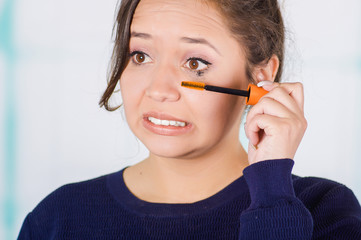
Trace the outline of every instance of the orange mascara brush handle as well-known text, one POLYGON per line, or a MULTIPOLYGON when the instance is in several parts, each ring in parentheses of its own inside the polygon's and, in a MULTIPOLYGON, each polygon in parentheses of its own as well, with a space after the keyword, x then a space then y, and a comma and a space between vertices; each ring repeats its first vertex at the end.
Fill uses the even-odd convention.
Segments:
POLYGON ((261 87, 257 87, 257 86, 253 84, 249 84, 248 87, 247 91, 249 92, 249 96, 250 97, 246 98, 246 104, 249 105, 255 105, 264 95, 268 93, 268 91, 267 91, 261 87))

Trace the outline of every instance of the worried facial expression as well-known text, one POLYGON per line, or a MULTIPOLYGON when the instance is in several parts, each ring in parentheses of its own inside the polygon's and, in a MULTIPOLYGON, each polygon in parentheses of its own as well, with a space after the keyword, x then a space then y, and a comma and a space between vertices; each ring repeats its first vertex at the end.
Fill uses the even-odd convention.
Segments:
POLYGON ((127 122, 134 133, 145 145, 151 153, 157 156, 175 158, 187 158, 196 157, 216 149, 221 149, 233 143, 238 141, 238 131, 240 120, 244 106, 244 98, 211 92, 194 90, 181 87, 181 81, 198 81, 210 84, 241 89, 246 88, 247 84, 245 69, 245 57, 239 43, 230 33, 220 13, 211 5, 201 1, 189 0, 176 1, 158 0, 141 0, 135 12, 131 26, 130 51, 130 60, 120 79, 120 85, 127 122))

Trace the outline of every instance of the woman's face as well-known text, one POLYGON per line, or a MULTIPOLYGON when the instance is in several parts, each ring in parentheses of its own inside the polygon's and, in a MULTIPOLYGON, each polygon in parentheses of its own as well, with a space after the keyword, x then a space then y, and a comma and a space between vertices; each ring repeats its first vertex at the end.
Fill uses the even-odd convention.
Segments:
POLYGON ((131 58, 120 80, 121 92, 127 121, 134 134, 142 141, 152 154, 163 157, 188 159, 201 156, 221 149, 225 150, 238 143, 238 131, 241 117, 244 106, 244 99, 240 97, 206 91, 199 91, 181 87, 181 81, 195 81, 204 82, 208 84, 241 89, 247 86, 245 70, 245 58, 239 43, 230 34, 221 16, 215 8, 201 1, 189 0, 174 1, 164 0, 141 0, 135 12, 131 28, 130 48, 131 58))

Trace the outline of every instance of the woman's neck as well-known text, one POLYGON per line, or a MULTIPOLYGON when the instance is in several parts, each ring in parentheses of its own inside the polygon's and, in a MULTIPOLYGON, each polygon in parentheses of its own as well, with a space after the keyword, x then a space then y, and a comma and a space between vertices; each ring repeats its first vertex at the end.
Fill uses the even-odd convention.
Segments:
POLYGON ((217 193, 242 175, 243 169, 248 165, 247 154, 239 143, 237 147, 230 148, 226 151, 211 153, 207 156, 191 159, 168 159, 152 155, 143 161, 133 166, 126 169, 124 173, 124 180, 126 185, 133 194, 144 201, 163 203, 191 203, 205 199, 217 193))

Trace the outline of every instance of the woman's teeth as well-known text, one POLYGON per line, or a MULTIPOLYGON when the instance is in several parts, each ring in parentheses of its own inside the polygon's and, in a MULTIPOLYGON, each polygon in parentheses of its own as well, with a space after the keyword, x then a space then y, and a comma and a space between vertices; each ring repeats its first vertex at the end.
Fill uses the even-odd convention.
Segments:
POLYGON ((184 127, 186 126, 186 123, 184 122, 169 120, 162 120, 152 117, 148 117, 148 120, 154 124, 157 125, 169 126, 184 127))

